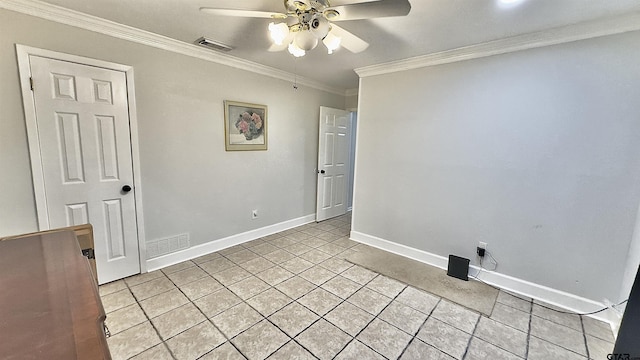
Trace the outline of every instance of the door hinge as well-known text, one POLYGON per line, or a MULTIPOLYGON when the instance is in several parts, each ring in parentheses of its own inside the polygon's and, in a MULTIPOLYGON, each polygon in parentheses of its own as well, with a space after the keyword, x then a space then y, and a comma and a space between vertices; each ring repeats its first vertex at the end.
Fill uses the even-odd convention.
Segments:
POLYGON ((87 249, 82 249, 82 255, 88 258, 89 259, 95 259, 95 255, 94 250, 93 248, 89 248, 87 249))
POLYGON ((34 81, 32 77, 29 78, 31 92, 32 91, 34 90, 34 81))

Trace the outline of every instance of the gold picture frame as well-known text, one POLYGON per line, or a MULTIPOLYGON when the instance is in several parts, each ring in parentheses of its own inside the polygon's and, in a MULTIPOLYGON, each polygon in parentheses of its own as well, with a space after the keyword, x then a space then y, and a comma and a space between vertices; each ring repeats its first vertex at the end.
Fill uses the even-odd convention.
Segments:
POLYGON ((244 151, 267 150, 267 127, 268 123, 267 116, 267 105, 255 104, 225 100, 224 105, 225 137, 225 151, 244 151))

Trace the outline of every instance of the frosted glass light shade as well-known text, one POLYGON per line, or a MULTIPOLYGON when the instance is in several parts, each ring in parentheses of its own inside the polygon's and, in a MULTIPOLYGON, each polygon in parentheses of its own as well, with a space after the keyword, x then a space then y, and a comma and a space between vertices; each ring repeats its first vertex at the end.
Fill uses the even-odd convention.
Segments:
POLYGON ((296 46, 294 42, 293 42, 289 44, 288 49, 289 53, 296 57, 301 57, 305 55, 306 54, 305 50, 301 49, 300 48, 296 46))
POLYGON ((341 42, 341 38, 337 36, 330 32, 329 32, 325 38, 324 37, 323 42, 326 47, 328 51, 328 54, 332 54, 334 50, 338 49, 340 46, 341 42))
POLYGON ((325 17, 320 14, 315 14, 310 23, 310 27, 309 31, 313 33, 316 38, 322 39, 326 36, 330 29, 330 26, 328 21, 325 17))
POLYGON ((317 46, 318 42, 318 38, 314 34, 307 30, 305 30, 297 33, 293 41, 297 47, 305 51, 311 50, 317 46))
POLYGON ((276 24, 272 22, 268 25, 270 36, 276 45, 282 45, 284 40, 289 34, 289 27, 284 23, 280 23, 276 24))

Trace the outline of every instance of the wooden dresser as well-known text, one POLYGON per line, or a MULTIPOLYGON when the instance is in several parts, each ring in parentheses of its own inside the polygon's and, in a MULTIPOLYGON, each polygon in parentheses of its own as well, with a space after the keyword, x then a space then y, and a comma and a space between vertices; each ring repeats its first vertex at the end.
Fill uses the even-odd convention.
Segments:
POLYGON ((0 241, 0 359, 111 359, 106 340, 104 329, 105 312, 99 297, 98 289, 87 258, 82 255, 80 247, 73 231, 37 233, 14 239, 0 241))

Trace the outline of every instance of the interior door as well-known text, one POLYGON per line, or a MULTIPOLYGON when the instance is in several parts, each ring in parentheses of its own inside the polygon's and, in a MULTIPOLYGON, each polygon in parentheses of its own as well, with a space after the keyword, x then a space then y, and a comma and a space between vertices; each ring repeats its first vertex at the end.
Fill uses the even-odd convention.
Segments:
POLYGON ((344 214, 347 208, 347 203, 349 164, 349 155, 351 131, 350 113, 346 111, 327 107, 320 107, 318 164, 317 199, 316 221, 320 221, 344 214))
POLYGON ((123 72, 30 55, 29 59, 34 93, 38 139, 40 144, 49 226, 54 228, 91 223, 94 229, 95 255, 99 282, 104 283, 139 273, 140 269, 133 183, 133 173, 129 123, 129 109, 127 97, 126 76, 123 72))

